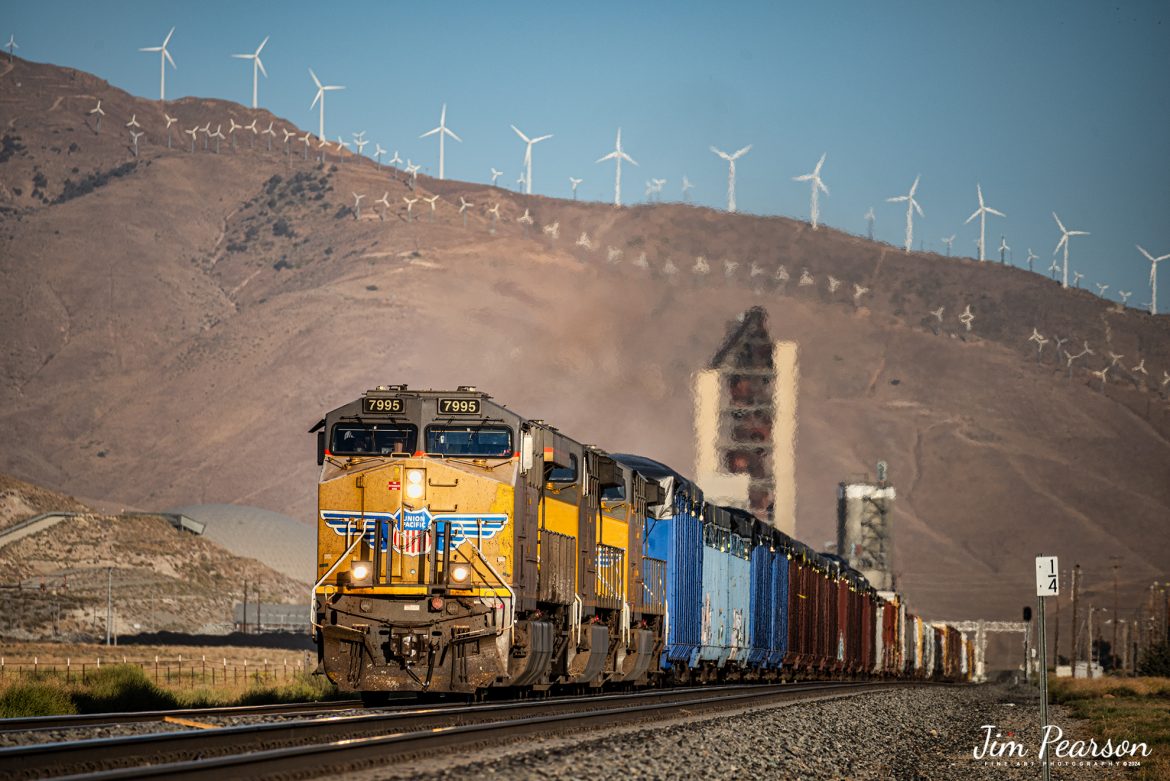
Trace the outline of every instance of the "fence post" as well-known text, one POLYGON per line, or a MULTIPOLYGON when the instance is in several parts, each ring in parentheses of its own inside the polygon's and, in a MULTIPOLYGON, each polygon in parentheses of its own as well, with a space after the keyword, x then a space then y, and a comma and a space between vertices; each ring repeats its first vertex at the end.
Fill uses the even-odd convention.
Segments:
POLYGON ((157 653, 154 657, 154 678, 156 685, 159 681, 159 659, 157 653))
POLYGON ((66 670, 66 683, 71 683, 71 658, 67 657, 66 670))

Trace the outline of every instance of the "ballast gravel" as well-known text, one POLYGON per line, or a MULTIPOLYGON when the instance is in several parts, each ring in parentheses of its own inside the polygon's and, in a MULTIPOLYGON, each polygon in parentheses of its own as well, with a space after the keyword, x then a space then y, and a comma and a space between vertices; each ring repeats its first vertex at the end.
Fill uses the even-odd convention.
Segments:
MULTIPOLYGON (((929 779, 1034 780, 1042 774, 1037 758, 1041 732, 1036 689, 1025 686, 979 686, 958 688, 924 687, 830 697, 752 710, 741 709, 693 716, 683 713, 669 721, 510 741, 469 750, 459 749, 379 769, 347 774, 347 781, 492 778, 509 779, 701 779, 707 781, 722 779, 890 779, 924 781, 929 779), (973 752, 984 744, 984 725, 995 725, 1003 738, 1024 744, 1028 756, 1010 759, 974 758, 973 752)), ((1052 778, 1113 781, 1126 775, 1120 763, 1082 760, 1054 760, 1052 778)), ((1059 725, 1069 740, 1090 738, 1083 725, 1073 721, 1062 707, 1050 707, 1050 723, 1059 725)))

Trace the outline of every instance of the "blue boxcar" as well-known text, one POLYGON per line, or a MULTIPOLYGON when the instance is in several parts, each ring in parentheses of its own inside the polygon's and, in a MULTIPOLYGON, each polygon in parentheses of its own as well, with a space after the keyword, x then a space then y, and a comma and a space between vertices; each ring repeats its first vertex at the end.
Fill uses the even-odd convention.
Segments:
POLYGON ((702 616, 703 524, 699 514, 703 505, 703 495, 696 485, 661 463, 639 456, 619 454, 613 456, 616 460, 659 484, 663 491, 663 504, 647 508, 647 528, 645 538, 645 555, 665 560, 667 569, 667 635, 661 666, 668 669, 672 663, 690 666, 698 654, 701 642, 702 616))

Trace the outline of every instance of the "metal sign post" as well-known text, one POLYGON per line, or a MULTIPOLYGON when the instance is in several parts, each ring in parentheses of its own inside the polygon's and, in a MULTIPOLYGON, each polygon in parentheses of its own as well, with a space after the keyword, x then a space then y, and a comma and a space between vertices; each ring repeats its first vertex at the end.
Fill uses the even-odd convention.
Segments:
MULTIPOLYGON (((1042 660, 1046 659, 1045 596, 1059 596, 1059 581, 1057 556, 1038 556, 1036 558, 1036 589, 1038 604, 1038 646, 1041 651, 1040 656, 1042 660)), ((1047 661, 1042 661, 1039 671, 1041 702, 1041 719, 1042 733, 1047 729, 1048 721, 1047 661)), ((1050 753, 1045 751, 1043 765, 1043 781, 1051 781, 1050 753)))

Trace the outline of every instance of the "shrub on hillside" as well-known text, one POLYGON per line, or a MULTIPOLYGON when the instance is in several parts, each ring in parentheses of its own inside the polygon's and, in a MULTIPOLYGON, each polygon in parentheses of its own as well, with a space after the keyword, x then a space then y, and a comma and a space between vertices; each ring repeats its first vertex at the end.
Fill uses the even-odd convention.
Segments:
POLYGON ((77 713, 76 708, 67 691, 58 685, 46 682, 32 682, 11 686, 0 693, 0 718, 39 716, 77 713))
POLYGON ((73 694, 73 699, 80 712, 90 713, 172 709, 177 707, 177 700, 173 694, 160 688, 146 677, 142 669, 135 665, 109 665, 90 675, 84 686, 73 694))

